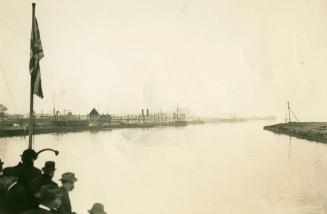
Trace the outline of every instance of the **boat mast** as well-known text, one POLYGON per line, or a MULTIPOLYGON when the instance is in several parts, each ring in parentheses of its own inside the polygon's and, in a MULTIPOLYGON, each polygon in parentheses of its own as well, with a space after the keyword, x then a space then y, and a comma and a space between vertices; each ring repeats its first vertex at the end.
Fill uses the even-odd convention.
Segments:
MULTIPOLYGON (((30 93, 30 105, 29 122, 29 143, 28 148, 31 149, 32 149, 33 131, 34 114, 33 113, 33 101, 34 103, 33 96, 33 90, 34 88, 32 78, 32 74, 31 76, 30 93)), ((35 7, 36 3, 32 3, 32 25, 34 25, 35 13, 35 7)))
POLYGON ((290 109, 290 105, 288 101, 288 106, 289 120, 289 124, 291 121, 290 109))

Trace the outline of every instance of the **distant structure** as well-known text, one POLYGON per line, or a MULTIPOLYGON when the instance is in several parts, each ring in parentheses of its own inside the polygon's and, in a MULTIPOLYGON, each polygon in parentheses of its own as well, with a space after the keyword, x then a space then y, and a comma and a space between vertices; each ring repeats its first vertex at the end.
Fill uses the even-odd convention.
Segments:
MULTIPOLYGON (((100 114, 96 108, 92 108, 91 112, 81 115, 75 115, 69 110, 64 110, 64 114, 57 110, 54 114, 34 114, 34 125, 36 133, 43 133, 66 132, 100 129, 111 128, 141 128, 161 126, 183 126, 191 121, 187 121, 185 113, 181 113, 179 109, 173 112, 154 112, 147 108, 135 114, 114 114, 104 113, 100 114)), ((0 117, 0 137, 5 136, 18 136, 27 134, 29 118, 22 115, 5 115, 5 117, 0 117)))
POLYGON ((93 122, 99 118, 100 116, 100 115, 96 109, 94 107, 88 115, 88 117, 89 121, 93 121, 93 122))

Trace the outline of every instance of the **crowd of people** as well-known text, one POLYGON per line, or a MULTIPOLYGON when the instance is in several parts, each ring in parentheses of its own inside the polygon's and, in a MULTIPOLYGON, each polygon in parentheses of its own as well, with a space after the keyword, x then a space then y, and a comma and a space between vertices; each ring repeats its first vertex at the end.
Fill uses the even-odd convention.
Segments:
MULTIPOLYGON (((55 162, 51 161, 46 161, 42 170, 42 171, 34 166, 37 155, 35 151, 31 149, 26 149, 21 156, 21 162, 15 166, 3 168, 3 163, 0 159, 0 213, 3 214, 76 214, 72 209, 69 194, 74 188, 74 184, 78 181, 73 172, 67 172, 61 175, 61 186, 52 180, 56 171, 55 162)), ((91 214, 107 214, 104 210, 104 205, 96 202, 88 212, 91 214)))

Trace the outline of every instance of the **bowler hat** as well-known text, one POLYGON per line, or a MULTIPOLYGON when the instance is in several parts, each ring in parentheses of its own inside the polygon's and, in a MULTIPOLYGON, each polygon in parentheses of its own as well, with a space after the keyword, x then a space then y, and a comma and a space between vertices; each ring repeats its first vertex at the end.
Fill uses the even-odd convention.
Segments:
POLYGON ((60 180, 61 181, 76 182, 77 180, 77 178, 76 178, 74 173, 70 172, 65 172, 67 173, 62 174, 62 176, 60 180))
POLYGON ((91 214, 107 214, 104 210, 104 205, 100 203, 96 203, 92 206, 91 210, 89 210, 87 211, 91 214))
POLYGON ((45 162, 45 166, 42 168, 42 171, 55 171, 56 170, 55 166, 55 162, 53 161, 49 161, 45 162))
POLYGON ((32 149, 28 149, 24 150, 23 154, 20 156, 28 158, 32 158, 36 159, 37 156, 35 151, 32 149))

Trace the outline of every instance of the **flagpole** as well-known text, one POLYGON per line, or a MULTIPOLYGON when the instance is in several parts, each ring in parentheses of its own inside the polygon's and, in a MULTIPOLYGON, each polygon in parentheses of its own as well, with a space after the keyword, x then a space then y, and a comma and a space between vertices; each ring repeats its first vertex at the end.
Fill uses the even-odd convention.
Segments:
MULTIPOLYGON (((32 79, 32 74, 31 76, 30 93, 30 105, 29 122, 29 143, 28 148, 31 149, 32 149, 33 131, 34 114, 33 113, 33 101, 34 103, 33 96, 33 89, 34 87, 32 79)), ((35 13, 35 9, 36 3, 32 3, 32 25, 34 25, 35 13)))

